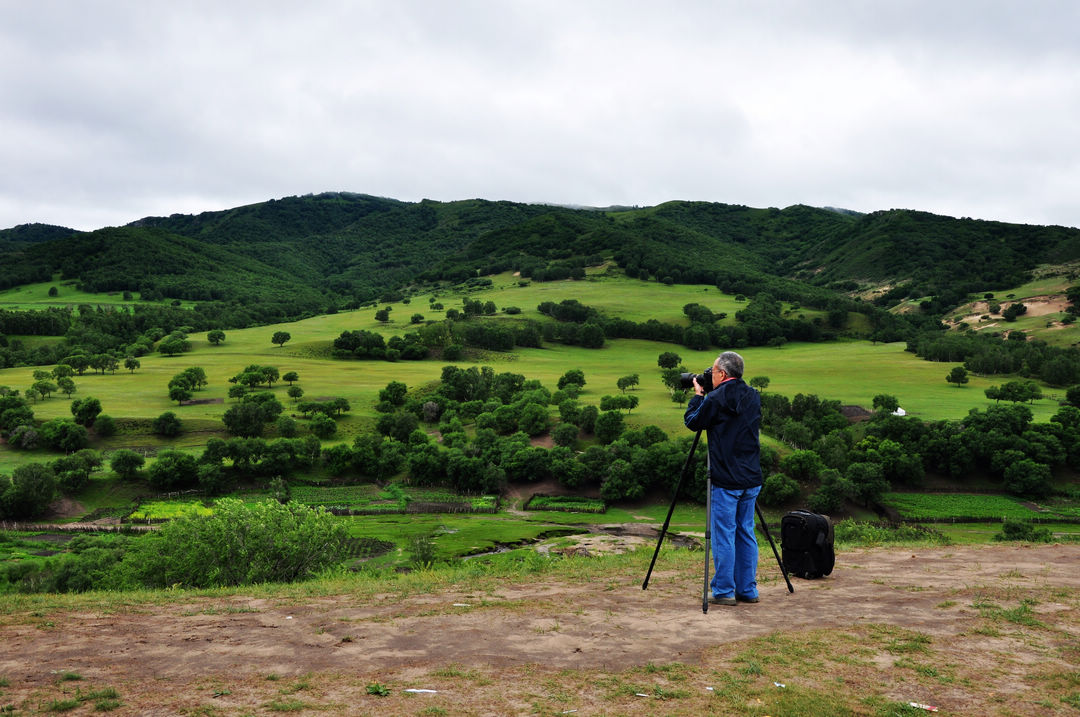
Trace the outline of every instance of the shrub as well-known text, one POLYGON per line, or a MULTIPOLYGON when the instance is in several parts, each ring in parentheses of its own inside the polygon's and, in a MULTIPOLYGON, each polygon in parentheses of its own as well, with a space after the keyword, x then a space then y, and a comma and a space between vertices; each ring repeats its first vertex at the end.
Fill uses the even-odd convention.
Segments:
POLYGON ((88 442, 88 435, 85 427, 76 424, 68 419, 53 419, 42 425, 39 430, 40 436, 48 446, 69 453, 85 448, 88 442))
POLYGON ((298 429, 296 421, 289 416, 282 415, 277 418, 276 425, 277 430, 280 436, 287 438, 294 438, 298 433, 298 429))
POLYGON ((186 515, 167 523, 158 531, 139 540, 124 559, 125 573, 131 583, 157 588, 177 585, 196 588, 246 585, 269 582, 291 582, 305 578, 330 566, 342 558, 347 537, 344 525, 322 509, 312 509, 295 502, 284 504, 269 499, 249 506, 237 499, 226 498, 216 501, 214 513, 206 516, 186 515))
POLYGON ((799 495, 800 489, 799 483, 782 473, 774 473, 766 478, 760 494, 760 499, 763 504, 773 506, 781 505, 790 501, 799 495))
POLYGON ((115 435, 117 429, 115 421, 109 414, 100 414, 96 419, 94 423, 94 430, 99 438, 107 438, 115 435))
POLYGON ((118 449, 112 456, 110 460, 110 468, 123 478, 130 479, 136 476, 145 463, 145 458, 141 455, 129 449, 118 449))
POLYGON ((578 426, 571 423, 559 423, 551 432, 552 438, 554 443, 559 446, 570 447, 576 443, 579 432, 578 426))
POLYGON ((313 416, 309 424, 309 428, 314 435, 321 439, 328 439, 337 433, 337 426, 334 420, 325 414, 320 413, 313 416))
POLYGON ((194 487, 198 480, 198 465, 196 460, 193 456, 174 450, 166 450, 159 453, 155 461, 148 470, 148 477, 151 485, 160 490, 165 490, 194 487))
POLYGON ((169 411, 162 414, 152 422, 152 430, 154 434, 165 437, 174 437, 180 434, 182 426, 180 419, 173 412, 169 411))
POLYGON ((0 516, 11 519, 23 519, 33 517, 45 511, 57 494, 57 479, 51 468, 42 464, 25 464, 15 468, 11 477, 0 476, 0 516))
POLYGON ((607 411, 602 413, 596 418, 594 430, 597 439, 606 444, 613 442, 621 435, 625 427, 623 414, 616 411, 607 411))
POLYGON ((1052 542, 1052 532, 1047 528, 1036 528, 1032 523, 1006 519, 1002 524, 1001 531, 993 536, 996 541, 1052 542))

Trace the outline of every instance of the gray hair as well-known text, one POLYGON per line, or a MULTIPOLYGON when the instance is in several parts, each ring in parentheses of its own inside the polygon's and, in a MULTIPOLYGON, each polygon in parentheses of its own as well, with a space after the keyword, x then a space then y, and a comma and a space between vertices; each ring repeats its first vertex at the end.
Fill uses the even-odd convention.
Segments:
POLYGON ((744 360, 738 353, 727 351, 719 355, 714 363, 719 369, 724 371, 727 375, 736 378, 742 378, 744 367, 744 360))

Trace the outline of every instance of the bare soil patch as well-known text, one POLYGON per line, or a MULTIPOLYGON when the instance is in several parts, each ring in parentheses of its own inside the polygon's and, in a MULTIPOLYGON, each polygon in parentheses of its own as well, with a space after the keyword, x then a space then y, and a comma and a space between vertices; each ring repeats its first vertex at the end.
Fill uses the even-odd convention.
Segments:
POLYGON ((1074 545, 875 549, 838 554, 837 568, 829 579, 796 582, 794 594, 788 594, 771 556, 763 549, 760 604, 701 610, 701 572, 655 572, 648 591, 640 590, 641 575, 615 574, 603 582, 539 580, 535 584, 507 584, 483 592, 463 585, 433 594, 357 596, 346 594, 269 600, 241 595, 222 599, 178 594, 175 600, 130 606, 119 596, 110 608, 42 613, 29 608, 0 617, 0 676, 7 680, 0 702, 27 710, 63 694, 105 683, 120 691, 125 708, 117 714, 174 714, 208 705, 228 711, 281 711, 272 704, 288 697, 336 713, 415 714, 429 704, 450 714, 512 714, 533 711, 539 698, 542 712, 697 714, 719 696, 705 685, 721 685, 727 675, 749 680, 750 694, 767 706, 776 689, 768 680, 833 691, 836 674, 883 697, 938 705, 947 714, 1072 714, 1058 699, 1048 708, 1043 694, 1048 681, 1074 672, 1080 659, 1080 553, 1074 545), (758 673, 747 673, 738 655, 749 646, 783 655, 773 668, 763 655, 758 673), (825 675, 816 666, 822 654, 806 655, 806 645, 840 640, 827 650, 846 657, 825 675), (915 672, 907 648, 894 650, 889 645, 932 646, 935 667, 915 672), (1027 610, 1033 627, 1009 621, 988 622, 987 610, 1027 610), (613 683, 653 680, 659 686, 645 701, 613 683), (649 702, 661 684, 683 692, 682 702, 649 702), (654 665, 675 665, 679 682, 657 682, 654 665), (367 693, 366 684, 389 684, 393 694, 383 700, 367 693), (56 676, 76 672, 80 685, 69 685, 56 676), (435 689, 437 694, 403 692, 405 688, 435 689))
POLYGON ((222 404, 224 403, 224 399, 220 397, 213 398, 193 399, 184 401, 182 405, 199 405, 222 404))

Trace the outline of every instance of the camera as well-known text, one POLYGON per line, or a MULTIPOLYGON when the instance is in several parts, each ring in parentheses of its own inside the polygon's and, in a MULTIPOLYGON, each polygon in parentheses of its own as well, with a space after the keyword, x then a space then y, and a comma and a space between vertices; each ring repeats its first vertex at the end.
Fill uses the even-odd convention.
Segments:
POLYGON ((706 393, 710 392, 714 388, 712 375, 713 367, 709 366, 702 374, 695 374, 688 372, 680 374, 680 387, 686 389, 694 389, 693 381, 696 378, 699 385, 703 388, 706 393))

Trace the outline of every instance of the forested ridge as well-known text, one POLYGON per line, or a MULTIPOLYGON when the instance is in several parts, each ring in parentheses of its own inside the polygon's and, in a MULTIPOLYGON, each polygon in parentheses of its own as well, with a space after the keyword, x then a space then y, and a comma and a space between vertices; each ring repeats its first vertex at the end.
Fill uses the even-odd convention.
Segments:
POLYGON ((784 209, 679 201, 649 207, 609 211, 483 200, 405 202, 346 192, 279 199, 218 212, 145 218, 125 227, 84 233, 43 225, 26 225, 0 231, 1 288, 61 277, 78 280, 86 290, 136 290, 152 296, 258 305, 273 321, 371 301, 416 281, 456 281, 512 268, 535 280, 572 278, 588 261, 613 257, 631 276, 660 281, 727 284, 749 295, 763 289, 824 306, 829 294, 892 285, 893 291, 878 303, 886 306, 909 297, 935 297, 934 308, 942 312, 969 292, 1018 285, 1039 263, 1060 263, 1080 258, 1080 230, 953 218, 904 209, 862 215, 799 205, 784 209))

